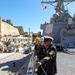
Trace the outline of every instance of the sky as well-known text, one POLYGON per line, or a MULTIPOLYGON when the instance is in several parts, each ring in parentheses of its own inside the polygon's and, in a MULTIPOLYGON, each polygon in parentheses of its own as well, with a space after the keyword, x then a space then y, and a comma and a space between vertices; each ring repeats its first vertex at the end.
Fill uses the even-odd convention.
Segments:
MULTIPOLYGON (((50 20, 50 19, 55 12, 54 7, 50 5, 46 4, 47 5, 47 9, 43 10, 43 7, 41 3, 42 0, 0 0, 0 16, 3 17, 1 18, 5 20, 10 19, 12 22, 14 26, 23 26, 24 31, 27 32, 30 27, 30 31, 36 33, 40 31, 42 32, 41 28, 40 30, 40 25, 46 23, 44 22, 48 22, 49 24, 50 20)), ((73 15, 75 11, 74 7, 75 9, 75 2, 74 2, 70 4, 65 8, 67 8, 68 7, 70 14, 73 15)))

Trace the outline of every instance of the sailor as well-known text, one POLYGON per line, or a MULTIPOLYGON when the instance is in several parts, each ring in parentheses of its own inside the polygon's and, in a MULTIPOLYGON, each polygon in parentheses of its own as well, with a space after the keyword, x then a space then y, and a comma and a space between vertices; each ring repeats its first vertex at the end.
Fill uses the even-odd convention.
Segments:
POLYGON ((35 39, 35 46, 34 51, 35 49, 35 55, 39 54, 38 53, 39 47, 40 39, 41 38, 37 37, 35 39))
POLYGON ((37 55, 39 61, 40 60, 43 58, 43 54, 44 44, 44 37, 41 37, 40 40, 39 44, 39 48, 38 51, 39 51, 37 55))
MULTIPOLYGON (((54 39, 51 37, 50 36, 44 36, 44 45, 45 45, 45 56, 43 57, 44 58, 39 61, 36 64, 37 67, 39 67, 40 66, 43 71, 43 74, 42 75, 55 75, 57 73, 57 67, 56 67, 56 56, 57 56, 57 51, 56 51, 56 47, 53 45, 53 41, 54 39)), ((41 75, 41 74, 40 75, 41 75)))
MULTIPOLYGON (((39 41, 39 43, 37 47, 36 46, 37 52, 36 54, 37 58, 36 62, 37 62, 42 59, 43 59, 44 55, 43 50, 45 49, 44 44, 44 37, 41 37, 39 41)), ((41 75, 42 74, 42 70, 40 66, 37 68, 37 75, 41 75)))

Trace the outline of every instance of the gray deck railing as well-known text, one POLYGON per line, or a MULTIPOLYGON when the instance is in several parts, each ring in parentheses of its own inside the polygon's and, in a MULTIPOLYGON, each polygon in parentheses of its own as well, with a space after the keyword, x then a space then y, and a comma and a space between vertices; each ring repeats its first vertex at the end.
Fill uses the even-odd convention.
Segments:
MULTIPOLYGON (((35 57, 34 52, 33 53, 29 62, 29 65, 28 66, 26 75, 38 75, 36 73, 37 69, 35 65, 37 60, 37 57, 35 57)), ((47 75, 47 74, 42 66, 41 67, 41 68, 45 75, 47 75)))
POLYGON ((37 75, 35 74, 35 70, 36 58, 34 56, 34 51, 29 62, 26 75, 37 75))

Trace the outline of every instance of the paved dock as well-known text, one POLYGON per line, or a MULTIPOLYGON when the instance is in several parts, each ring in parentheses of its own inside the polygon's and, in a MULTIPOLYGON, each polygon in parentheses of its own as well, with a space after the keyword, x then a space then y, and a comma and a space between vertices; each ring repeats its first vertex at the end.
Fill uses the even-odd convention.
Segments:
POLYGON ((58 71, 57 69, 58 73, 55 75, 75 75, 75 55, 70 55, 65 53, 59 52, 57 54, 57 65, 58 71))
MULTIPOLYGON (((61 52, 57 52, 57 74, 55 75, 75 75, 75 55, 71 55, 66 53, 61 52)), ((21 73, 21 75, 26 75, 25 71, 22 70, 22 73, 21 70, 19 70, 21 73)), ((26 67, 26 64, 23 65, 26 67)), ((32 71, 31 69, 29 72, 32 71)), ((18 55, 17 54, 17 56, 18 56, 18 55)), ((23 67, 23 66, 22 65, 22 67, 23 67)), ((22 69, 22 68, 21 67, 21 69, 22 69)))
MULTIPOLYGON (((57 52, 57 74, 55 75, 75 75, 75 55, 71 55, 63 52, 57 52)), ((29 72, 25 75, 32 75, 32 69, 27 71, 29 72)), ((24 75, 24 74, 23 73, 23 75, 24 75)))

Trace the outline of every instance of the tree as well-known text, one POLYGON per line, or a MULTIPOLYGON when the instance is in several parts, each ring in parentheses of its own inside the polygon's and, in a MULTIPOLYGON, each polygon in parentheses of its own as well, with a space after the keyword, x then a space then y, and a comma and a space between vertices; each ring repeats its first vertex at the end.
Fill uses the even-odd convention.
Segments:
POLYGON ((6 22, 13 26, 13 24, 10 19, 7 19, 6 22))
POLYGON ((7 40, 9 41, 4 41, 3 44, 6 45, 8 51, 8 46, 10 45, 11 41, 7 40))

